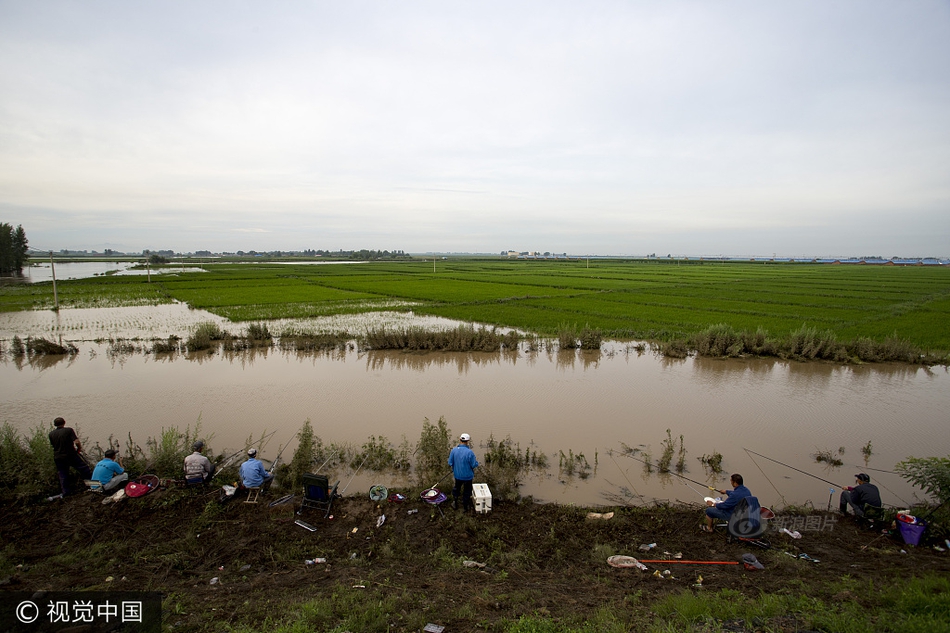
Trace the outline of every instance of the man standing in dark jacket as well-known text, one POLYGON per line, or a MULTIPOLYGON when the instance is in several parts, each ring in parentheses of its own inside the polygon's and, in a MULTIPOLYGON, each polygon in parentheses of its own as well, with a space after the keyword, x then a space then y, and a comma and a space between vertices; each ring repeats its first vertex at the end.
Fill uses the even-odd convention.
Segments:
POLYGON ((874 485, 870 483, 870 479, 868 475, 864 473, 860 473, 855 476, 856 480, 856 486, 852 487, 847 487, 841 492, 839 508, 842 514, 847 515, 849 504, 853 510, 856 517, 860 518, 864 516, 865 512, 865 506, 868 505, 880 508, 882 505, 879 489, 874 485))
POLYGON ((89 480, 93 477, 90 468, 81 456, 82 448, 80 441, 72 428, 66 427, 64 418, 58 416, 54 421, 54 430, 49 433, 49 439, 53 449, 53 455, 60 481, 63 496, 69 495, 72 491, 69 481, 70 468, 76 468, 83 480, 89 480))

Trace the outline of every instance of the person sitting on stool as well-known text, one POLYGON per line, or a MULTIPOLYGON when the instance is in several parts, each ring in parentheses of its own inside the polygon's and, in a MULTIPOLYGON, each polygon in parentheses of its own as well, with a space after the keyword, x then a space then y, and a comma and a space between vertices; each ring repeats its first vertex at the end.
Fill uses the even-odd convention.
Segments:
POLYGON ((275 476, 269 473, 265 470, 261 461, 256 459, 257 449, 252 448, 248 450, 248 459, 240 466, 240 475, 245 488, 257 488, 268 489, 275 476))
POLYGON ((707 507, 705 511, 706 517, 706 523, 702 529, 707 532, 713 532, 714 526, 714 519, 719 519, 724 521, 728 521, 740 499, 752 496, 751 491, 743 485, 743 479, 741 475, 736 473, 731 475, 731 485, 734 487, 732 491, 720 490, 716 491, 727 496, 727 498, 721 502, 707 501, 707 507))
POLYGON ((848 505, 853 509, 855 517, 862 518, 865 513, 864 509, 866 505, 880 508, 882 504, 879 489, 874 485, 870 483, 870 477, 864 473, 855 474, 856 484, 854 487, 848 486, 841 492, 839 508, 843 515, 848 515, 848 505))
POLYGON ((184 458, 184 468, 186 483, 191 484, 198 484, 209 483, 215 472, 215 467, 206 456, 202 454, 204 447, 204 441, 198 440, 193 445, 193 453, 184 458))

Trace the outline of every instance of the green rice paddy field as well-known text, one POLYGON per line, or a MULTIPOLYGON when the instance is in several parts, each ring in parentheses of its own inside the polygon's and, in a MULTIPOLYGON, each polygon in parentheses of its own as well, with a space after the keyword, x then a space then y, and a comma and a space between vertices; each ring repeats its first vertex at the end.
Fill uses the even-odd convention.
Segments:
MULTIPOLYGON (((109 276, 58 282, 59 303, 65 307, 98 307, 153 304, 177 300, 235 321, 322 316, 334 314, 394 310, 518 328, 547 336, 569 326, 599 328, 607 338, 668 340, 689 335, 719 323, 741 331, 766 330, 771 336, 782 336, 805 326, 832 332, 842 341, 865 337, 880 341, 895 335, 931 353, 950 351, 950 270, 936 266, 873 266, 783 263, 656 262, 608 260, 586 261, 525 261, 452 259, 438 263, 434 272, 431 261, 326 265, 248 263, 202 264, 205 273, 153 276, 151 282, 140 276, 109 276)), ((52 284, 0 287, 0 312, 52 307, 52 284)))

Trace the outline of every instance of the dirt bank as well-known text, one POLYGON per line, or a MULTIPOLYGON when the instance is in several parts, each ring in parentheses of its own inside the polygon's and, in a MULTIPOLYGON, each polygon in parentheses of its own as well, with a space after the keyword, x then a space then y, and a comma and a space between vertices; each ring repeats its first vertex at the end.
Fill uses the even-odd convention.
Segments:
POLYGON ((268 506, 273 496, 255 505, 236 500, 220 505, 218 491, 197 491, 172 488, 107 506, 94 492, 51 502, 5 502, 0 505, 0 537, 5 546, 0 573, 0 591, 141 589, 165 594, 164 622, 176 630, 213 631, 222 624, 260 626, 269 618, 292 617, 299 604, 316 596, 342 592, 370 602, 398 598, 401 610, 387 615, 392 631, 418 631, 427 621, 444 625, 447 632, 490 630, 501 622, 532 614, 558 619, 574 618, 605 607, 649 615, 651 603, 680 591, 706 592, 730 589, 747 594, 817 591, 823 581, 848 575, 858 581, 950 572, 950 553, 911 547, 834 515, 817 514, 800 525, 826 529, 804 533, 798 541, 773 532, 771 551, 728 542, 725 535, 699 532, 700 507, 617 508, 610 520, 590 520, 583 508, 529 503, 497 503, 488 515, 465 515, 444 504, 444 516, 412 495, 403 503, 374 503, 364 496, 342 498, 334 504, 332 521, 311 510, 302 517, 317 528, 313 533, 295 524, 295 505, 268 506), (737 561, 750 550, 766 566, 763 571, 748 571, 741 565, 650 564, 649 572, 608 567, 606 557, 619 553, 650 560, 681 552, 684 560, 737 561), (664 580, 652 576, 655 570, 670 569, 676 579, 664 580), (640 544, 657 543, 647 555, 638 551, 640 544), (463 566, 465 560, 487 563, 485 568, 463 566), (820 563, 788 556, 806 553, 820 563), (325 563, 308 564, 304 561, 320 557, 325 563))

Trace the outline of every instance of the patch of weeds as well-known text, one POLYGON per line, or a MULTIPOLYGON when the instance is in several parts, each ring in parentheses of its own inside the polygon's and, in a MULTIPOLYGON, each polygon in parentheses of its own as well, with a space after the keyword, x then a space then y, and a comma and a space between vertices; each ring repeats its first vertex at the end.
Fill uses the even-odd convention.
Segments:
POLYGON ((843 461, 840 457, 844 455, 845 447, 841 447, 836 450, 838 451, 824 450, 819 450, 813 456, 816 462, 821 463, 825 463, 833 467, 839 467, 843 465, 843 461))
POLYGON ((873 453, 872 444, 870 439, 861 449, 865 465, 867 466, 873 453))
POLYGON ((708 455, 705 454, 698 459, 707 471, 710 474, 719 475, 723 473, 722 463, 723 459, 722 454, 715 450, 712 454, 708 455))
POLYGON ((559 475, 565 477, 572 477, 576 476, 582 479, 587 479, 592 474, 592 468, 586 457, 583 453, 574 454, 572 449, 570 449, 566 455, 562 450, 559 450, 559 475))
POLYGON ((440 417, 437 423, 433 425, 426 417, 423 422, 423 428, 415 450, 416 460, 416 466, 415 473, 420 485, 425 486, 429 482, 438 480, 445 475, 448 468, 447 463, 449 452, 451 451, 450 430, 444 417, 440 417))

